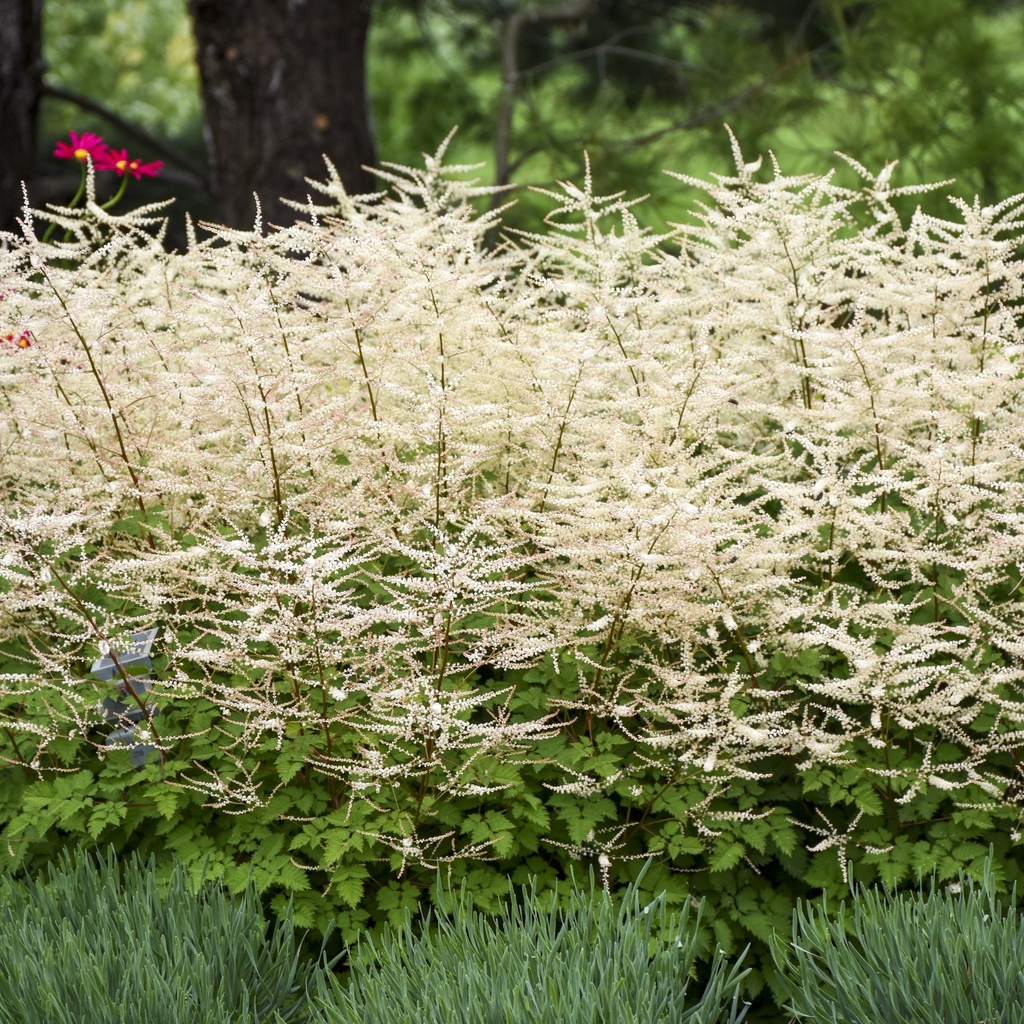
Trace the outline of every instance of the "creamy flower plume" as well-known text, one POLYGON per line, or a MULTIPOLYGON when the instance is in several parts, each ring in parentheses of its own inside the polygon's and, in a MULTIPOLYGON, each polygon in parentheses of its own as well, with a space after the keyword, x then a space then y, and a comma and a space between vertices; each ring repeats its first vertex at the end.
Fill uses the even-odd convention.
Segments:
MULTIPOLYGON (((1021 730, 1024 402, 1019 313, 1024 267, 1016 255, 1021 196, 989 209, 958 202, 955 222, 915 214, 904 227, 893 205, 892 165, 854 192, 814 175, 761 180, 736 147, 736 175, 715 179, 694 222, 659 237, 644 232, 623 196, 595 196, 591 180, 563 186, 547 231, 485 249, 496 214, 477 215, 471 201, 487 192, 449 172, 439 151, 423 171, 388 168, 389 196, 347 197, 333 169, 305 223, 266 234, 215 229, 183 253, 167 253, 145 232, 152 212, 83 222, 62 214, 79 239, 58 252, 31 236, 0 251, 5 322, 33 325, 30 349, 0 345, 5 414, 0 420, 0 643, 15 649, 22 668, 0 676, 10 706, 49 687, 47 727, 18 724, 26 763, 96 710, 66 688, 102 637, 159 625, 166 655, 160 683, 169 700, 207 700, 237 767, 221 776, 199 765, 176 780, 223 808, 267 807, 275 789, 257 785, 253 761, 274 757, 283 782, 303 770, 331 778, 341 809, 384 804, 403 785, 451 794, 499 794, 542 742, 598 715, 629 747, 619 774, 565 766, 558 795, 630 794, 639 775, 759 779, 769 756, 834 766, 860 741, 882 745, 890 723, 967 745, 979 763, 1021 730), (542 662, 574 682, 542 708, 517 701, 516 677, 542 662)), ((400 860, 444 861, 441 820, 384 841, 400 860)), ((905 761, 905 786, 966 787, 982 776, 930 764, 919 750, 905 761)), ((823 846, 843 849, 849 833, 817 823, 823 846)), ((613 841, 577 845, 608 857, 613 841)), ((152 738, 168 749, 189 731, 152 738)), ((487 844, 452 847, 482 857, 487 844)))

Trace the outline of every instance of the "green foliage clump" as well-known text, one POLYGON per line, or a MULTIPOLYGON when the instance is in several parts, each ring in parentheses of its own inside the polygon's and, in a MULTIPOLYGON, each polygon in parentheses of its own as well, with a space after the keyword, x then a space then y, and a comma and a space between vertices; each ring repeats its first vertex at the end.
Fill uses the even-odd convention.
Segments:
POLYGON ((937 1021, 983 1021, 987 1024, 1015 1024, 1024 1018, 1024 920, 1014 909, 1016 892, 1011 895, 1009 908, 997 896, 997 888, 987 861, 980 884, 963 873, 954 883, 925 895, 920 892, 896 895, 859 886, 849 906, 843 901, 837 910, 825 900, 816 905, 801 900, 793 917, 792 942, 774 946, 789 1010, 800 1020, 833 1024, 932 1024, 937 1021))
POLYGON ((400 925, 357 945, 344 985, 319 975, 320 1019, 328 1024, 504 1024, 583 1024, 590 1021, 631 1021, 637 1024, 740 1024, 747 1012, 739 1001, 739 983, 743 975, 737 964, 728 965, 717 949, 695 986, 700 942, 697 927, 704 907, 686 902, 678 913, 669 912, 664 894, 649 902, 642 901, 637 884, 630 885, 615 901, 597 886, 592 872, 589 889, 574 887, 564 908, 539 896, 534 883, 517 893, 510 884, 507 913, 496 920, 476 911, 464 880, 459 892, 438 894, 445 911, 417 925, 407 909, 400 925))
POLYGON ((268 922, 253 888, 234 898, 218 886, 189 887, 185 870, 175 870, 169 887, 158 884, 153 863, 130 857, 122 861, 112 850, 102 857, 64 851, 44 875, 20 881, 9 875, 0 876, 0 975, 3 979, 0 1018, 2 1024, 126 1024, 137 1021, 160 1021, 166 1024, 252 1024, 302 1020, 313 975, 300 955, 290 915, 286 911, 277 922, 268 922))

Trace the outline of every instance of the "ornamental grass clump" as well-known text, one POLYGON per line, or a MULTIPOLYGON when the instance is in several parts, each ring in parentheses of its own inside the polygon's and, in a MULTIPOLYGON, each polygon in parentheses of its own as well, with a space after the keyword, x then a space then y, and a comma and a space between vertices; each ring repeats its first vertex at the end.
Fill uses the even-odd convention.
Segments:
POLYGON ((711 181, 692 221, 657 237, 640 227, 630 199, 597 193, 590 173, 559 188, 545 229, 488 247, 502 213, 476 211, 489 194, 435 153, 421 169, 386 167, 387 193, 349 197, 332 167, 288 228, 199 226, 184 252, 165 252, 157 207, 117 217, 97 204, 89 177, 84 207, 25 213, 22 233, 1 242, 0 330, 31 344, 0 344, 0 853, 9 868, 49 860, 60 847, 114 843, 243 889, 250 877, 276 908, 292 902, 298 924, 355 938, 421 902, 440 864, 485 907, 504 897, 509 874, 532 873, 548 888, 583 860, 616 889, 654 856, 645 884, 678 900, 709 895, 704 935, 733 951, 757 939, 751 987, 772 979, 764 943, 811 890, 845 891, 846 864, 894 886, 975 864, 991 844, 1010 867, 1021 842, 1024 738, 1024 398, 1020 195, 991 207, 954 199, 950 221, 901 211, 913 187, 893 187, 891 166, 845 189, 830 174, 794 176, 746 162, 735 145, 736 172, 711 181), (87 676, 94 659, 148 629, 158 629, 144 765, 107 745, 102 706, 114 686, 87 676), (69 241, 48 245, 41 225, 56 217, 69 241))
POLYGON ((620 897, 619 906, 597 885, 591 871, 589 889, 574 886, 563 905, 539 899, 535 884, 517 890, 510 884, 505 912, 495 917, 476 912, 466 886, 438 894, 444 910, 415 924, 407 910, 401 924, 357 945, 342 983, 328 974, 318 974, 318 1024, 566 1024, 631 1021, 635 1024, 740 1024, 748 1012, 739 1000, 739 983, 744 973, 738 963, 728 964, 717 950, 697 983, 700 905, 671 912, 663 895, 645 903, 634 883, 620 897))
POLYGON ((1015 1024, 1024 1018, 1024 922, 1015 907, 1015 890, 1006 905, 999 899, 989 864, 980 882, 963 875, 955 882, 928 893, 898 894, 858 887, 850 902, 833 907, 800 903, 793 917, 792 944, 777 943, 776 951, 787 997, 787 1009, 800 1021, 824 1024, 924 1024, 967 1021, 988 1024, 1015 1024))
POLYGON ((142 1021, 172 1024, 254 1024, 306 1020, 305 1010, 316 966, 299 957, 297 937, 287 914, 278 922, 268 922, 252 887, 236 898, 215 885, 189 886, 184 870, 175 871, 170 886, 158 885, 153 863, 131 857, 121 863, 112 850, 101 856, 64 854, 41 875, 21 880, 7 874, 0 876, 0 1023, 8 1024, 127 1024, 142 1021))

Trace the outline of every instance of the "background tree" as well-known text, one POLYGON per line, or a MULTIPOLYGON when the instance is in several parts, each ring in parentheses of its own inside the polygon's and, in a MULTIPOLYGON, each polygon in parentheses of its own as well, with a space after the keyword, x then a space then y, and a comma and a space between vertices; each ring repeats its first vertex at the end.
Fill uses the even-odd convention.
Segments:
POLYGON ((42 57, 41 40, 42 0, 4 0, 0 5, 0 140, 0 229, 13 230, 17 213, 22 204, 21 182, 30 177, 36 144, 37 112, 42 90, 42 57))
POLYGON ((329 154, 350 192, 372 191, 374 177, 362 168, 375 162, 365 84, 365 51, 372 0, 189 0, 202 82, 211 181, 223 222, 236 226, 253 221, 253 190, 259 195, 266 220, 282 224, 295 218, 278 197, 301 198, 308 190, 303 178, 324 173, 322 155, 329 154))

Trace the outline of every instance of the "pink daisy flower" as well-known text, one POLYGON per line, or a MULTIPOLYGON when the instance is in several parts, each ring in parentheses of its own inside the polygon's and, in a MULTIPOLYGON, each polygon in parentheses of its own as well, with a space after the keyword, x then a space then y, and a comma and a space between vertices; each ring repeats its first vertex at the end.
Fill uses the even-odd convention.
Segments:
POLYGON ((17 334, 11 331, 0 335, 0 342, 12 342, 18 349, 25 349, 31 347, 32 341, 32 336, 30 330, 26 329, 17 334))
POLYGON ((58 141, 53 154, 56 158, 75 160, 83 164, 89 156, 95 163, 107 153, 107 147, 101 136, 91 132, 85 132, 80 135, 74 131, 70 131, 70 142, 58 141))
POLYGON ((162 167, 162 160, 144 164, 138 159, 130 159, 126 149, 118 150, 108 149, 96 158, 95 165, 97 170, 114 170, 120 178, 127 173, 132 174, 136 179, 140 179, 144 176, 156 176, 162 167))

